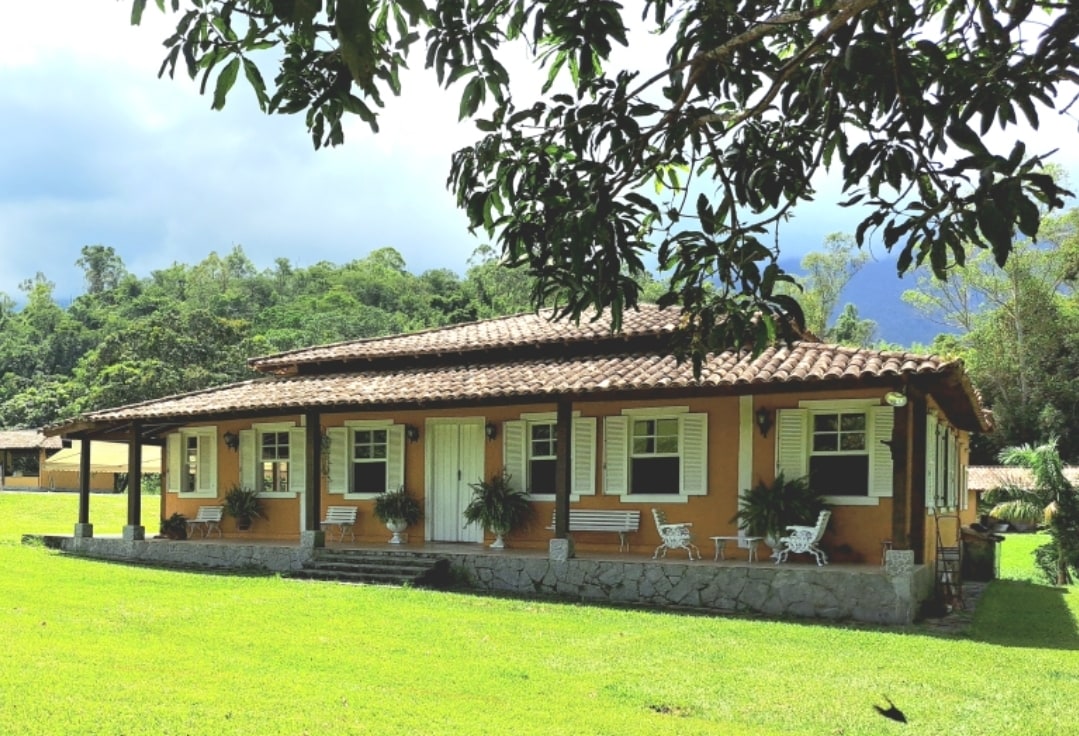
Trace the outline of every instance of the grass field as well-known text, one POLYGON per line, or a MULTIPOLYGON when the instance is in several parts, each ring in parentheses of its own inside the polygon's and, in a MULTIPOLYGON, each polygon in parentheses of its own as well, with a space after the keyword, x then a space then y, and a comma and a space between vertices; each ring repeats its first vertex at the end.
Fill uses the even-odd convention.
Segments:
MULTIPOLYGON (((17 544, 22 532, 70 532, 76 509, 75 496, 0 494, 0 734, 311 734, 724 734, 1066 734, 1074 731, 1079 680, 1079 592, 1032 584, 1029 563, 1015 557, 1032 537, 1009 536, 1001 569, 1010 579, 991 584, 968 631, 959 636, 941 636, 919 627, 891 629, 643 612, 402 589, 304 583, 272 577, 198 574, 94 562, 17 544), (873 709, 887 694, 908 716, 906 725, 881 718, 873 709)), ((95 530, 123 526, 124 498, 95 496, 91 502, 95 530)))

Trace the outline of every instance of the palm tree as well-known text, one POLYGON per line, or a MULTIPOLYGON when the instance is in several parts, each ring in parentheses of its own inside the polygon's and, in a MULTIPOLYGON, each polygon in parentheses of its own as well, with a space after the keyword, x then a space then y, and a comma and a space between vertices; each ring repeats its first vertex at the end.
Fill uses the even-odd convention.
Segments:
POLYGON ((1033 483, 1031 487, 1025 488, 1015 483, 993 489, 986 493, 985 501, 995 504, 989 515, 1008 521, 1032 523, 1042 521, 1047 524, 1056 546, 1057 585, 1066 585, 1072 583, 1068 567, 1069 551, 1077 542, 1072 536, 1068 527, 1077 504, 1076 492, 1064 475, 1062 462, 1055 437, 1036 447, 1029 444, 1005 448, 999 455, 999 460, 1006 465, 1024 467, 1031 471, 1033 483))

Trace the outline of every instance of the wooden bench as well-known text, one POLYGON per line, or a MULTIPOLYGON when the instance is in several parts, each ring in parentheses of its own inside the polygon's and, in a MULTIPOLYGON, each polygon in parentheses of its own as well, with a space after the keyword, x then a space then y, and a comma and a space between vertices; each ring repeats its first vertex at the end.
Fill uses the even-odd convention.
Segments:
POLYGON ((212 532, 216 530, 220 538, 222 535, 220 525, 223 515, 223 506, 200 506, 196 515, 193 519, 186 520, 188 536, 191 537, 195 531, 201 529, 203 538, 207 537, 212 532))
MULTIPOLYGON (((632 532, 636 532, 639 528, 640 514, 639 510, 609 510, 571 509, 569 513, 569 531, 583 531, 618 532, 620 541, 619 551, 628 551, 629 547, 626 534, 632 532)), ((553 512, 551 525, 545 528, 549 530, 555 530, 556 516, 557 512, 553 512)))
POLYGON ((320 522, 320 527, 336 527, 338 531, 338 542, 343 541, 343 538, 346 533, 350 536, 351 541, 355 541, 353 529, 356 522, 357 512, 357 508, 353 506, 329 506, 326 510, 326 514, 325 519, 320 522))

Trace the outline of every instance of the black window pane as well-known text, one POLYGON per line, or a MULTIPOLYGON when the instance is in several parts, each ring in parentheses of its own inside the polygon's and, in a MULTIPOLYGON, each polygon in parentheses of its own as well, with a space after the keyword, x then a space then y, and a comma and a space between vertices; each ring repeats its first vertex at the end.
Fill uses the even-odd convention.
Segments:
POLYGON ((551 494, 555 493, 555 466, 556 464, 554 460, 532 460, 530 463, 530 485, 527 490, 534 495, 551 494))
POLYGON ((814 432, 835 432, 838 428, 838 415, 832 414, 814 415, 814 432))
POLYGON ((630 493, 659 494, 679 494, 679 483, 680 459, 676 457, 659 457, 657 458, 634 458, 631 462, 631 476, 630 493))
POLYGON ((868 495, 868 480, 869 460, 868 456, 862 455, 840 456, 818 456, 810 458, 810 483, 812 488, 819 493, 831 495, 841 495, 864 496, 868 495))
POLYGON ((386 463, 355 463, 353 467, 353 476, 352 493, 380 493, 386 491, 386 463))

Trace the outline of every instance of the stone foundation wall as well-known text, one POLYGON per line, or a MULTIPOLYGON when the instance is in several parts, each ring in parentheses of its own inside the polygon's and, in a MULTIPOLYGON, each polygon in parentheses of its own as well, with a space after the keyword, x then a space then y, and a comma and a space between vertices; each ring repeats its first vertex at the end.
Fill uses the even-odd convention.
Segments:
POLYGON ((536 558, 499 557, 486 555, 455 556, 451 562, 476 590, 576 601, 712 611, 724 613, 760 613, 772 616, 856 621, 884 624, 906 624, 913 621, 924 597, 932 591, 932 577, 930 569, 920 565, 905 573, 889 574, 880 568, 821 568, 798 565, 693 565, 670 562, 625 562, 576 559, 559 562, 536 558))
POLYGON ((78 538, 49 536, 44 538, 46 546, 67 552, 93 558, 139 562, 158 565, 226 569, 251 569, 285 573, 301 569, 312 553, 312 549, 296 546, 268 546, 264 544, 193 544, 182 541, 175 542, 164 540, 129 541, 113 538, 78 538))

